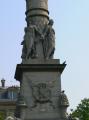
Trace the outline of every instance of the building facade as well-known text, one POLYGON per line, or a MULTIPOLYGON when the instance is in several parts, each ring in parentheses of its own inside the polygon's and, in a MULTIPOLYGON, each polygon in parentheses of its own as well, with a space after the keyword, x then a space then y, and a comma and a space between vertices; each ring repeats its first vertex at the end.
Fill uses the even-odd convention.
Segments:
POLYGON ((1 115, 5 116, 5 117, 9 115, 13 116, 16 108, 16 103, 19 91, 20 87, 18 86, 10 86, 6 87, 5 84, 5 80, 3 79, 1 80, 0 93, 0 111, 1 115))

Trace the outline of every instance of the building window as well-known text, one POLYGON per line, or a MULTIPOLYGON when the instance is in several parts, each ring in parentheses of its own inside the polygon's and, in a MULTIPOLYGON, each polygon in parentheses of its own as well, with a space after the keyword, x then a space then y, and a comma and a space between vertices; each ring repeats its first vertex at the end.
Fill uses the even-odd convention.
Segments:
POLYGON ((8 91, 8 99, 14 100, 12 99, 17 99, 17 93, 14 91, 8 91))

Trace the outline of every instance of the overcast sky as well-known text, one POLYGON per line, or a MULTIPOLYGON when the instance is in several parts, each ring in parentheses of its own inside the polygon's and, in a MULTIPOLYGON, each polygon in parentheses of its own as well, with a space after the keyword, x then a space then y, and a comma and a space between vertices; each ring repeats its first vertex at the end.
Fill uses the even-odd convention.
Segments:
MULTIPOLYGON (((62 75, 62 88, 66 93, 68 97, 70 104, 69 110, 71 108, 75 108, 76 106, 81 100, 82 99, 86 97, 89 98, 89 47, 89 0, 49 0, 49 5, 50 17, 54 19, 54 27, 56 34, 56 45, 55 58, 60 59, 61 63, 66 60, 67 64, 67 66, 64 71, 62 75)), ((26 26, 25 17, 25 0, 1 0, 0 3, 0 79, 5 78, 6 80, 6 85, 18 85, 19 83, 15 81, 14 76, 15 72, 16 64, 21 63, 21 57, 20 59, 22 49, 20 44, 23 39, 24 31, 24 27, 26 26)))

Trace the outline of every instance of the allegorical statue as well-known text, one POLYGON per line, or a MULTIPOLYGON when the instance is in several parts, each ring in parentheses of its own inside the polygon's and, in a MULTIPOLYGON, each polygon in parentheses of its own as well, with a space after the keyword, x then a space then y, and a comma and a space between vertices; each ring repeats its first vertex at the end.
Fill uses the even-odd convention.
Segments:
POLYGON ((29 57, 33 58, 36 57, 36 53, 35 44, 35 34, 36 26, 32 25, 30 27, 26 27, 25 30, 25 32, 24 39, 21 44, 23 45, 22 54, 21 58, 22 56, 22 59, 28 59, 29 57))
POLYGON ((21 57, 23 61, 24 60, 31 58, 32 59, 36 58, 40 58, 40 54, 39 54, 38 55, 38 51, 39 53, 41 52, 42 49, 43 53, 42 52, 41 54, 43 54, 43 58, 45 59, 49 59, 53 58, 53 56, 55 48, 55 32, 53 28, 52 29, 53 24, 53 20, 51 20, 53 19, 49 20, 49 23, 45 25, 43 31, 40 30, 39 25, 38 26, 33 24, 32 25, 31 21, 29 26, 25 28, 25 32, 24 39, 21 44, 22 46, 23 44, 22 55, 21 57), (37 46, 40 47, 37 51, 37 46))
POLYGON ((36 49, 36 36, 37 32, 36 34, 37 31, 39 33, 37 29, 36 25, 34 25, 30 23, 30 26, 25 28, 24 32, 25 31, 24 39, 21 44, 22 46, 23 44, 22 55, 21 57, 24 61, 26 59, 33 58, 37 58, 38 57, 36 49))
POLYGON ((52 29, 53 23, 54 23, 52 19, 50 19, 49 22, 45 27, 43 33, 43 35, 42 35, 44 39, 43 42, 43 46, 44 56, 46 59, 50 59, 54 57, 53 56, 55 49, 55 32, 53 28, 52 29))
POLYGON ((61 90, 60 99, 60 105, 63 106, 69 106, 69 102, 64 90, 62 92, 61 90))

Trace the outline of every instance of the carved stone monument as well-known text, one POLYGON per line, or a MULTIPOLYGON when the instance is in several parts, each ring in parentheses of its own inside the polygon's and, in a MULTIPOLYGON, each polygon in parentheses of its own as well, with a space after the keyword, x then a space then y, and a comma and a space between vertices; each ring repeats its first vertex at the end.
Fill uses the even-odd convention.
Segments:
POLYGON ((53 57, 55 49, 55 32, 53 28, 53 20, 49 18, 48 5, 48 0, 26 0, 26 19, 27 25, 24 30, 25 34, 21 43, 22 47, 23 45, 21 59, 22 57, 22 63, 17 65, 15 75, 16 80, 20 81, 20 87, 21 87, 17 103, 16 117, 21 119, 24 120, 65 120, 67 119, 66 110, 69 104, 68 101, 67 97, 64 92, 61 88, 61 75, 66 65, 65 63, 61 64, 59 59, 53 59, 53 57))

